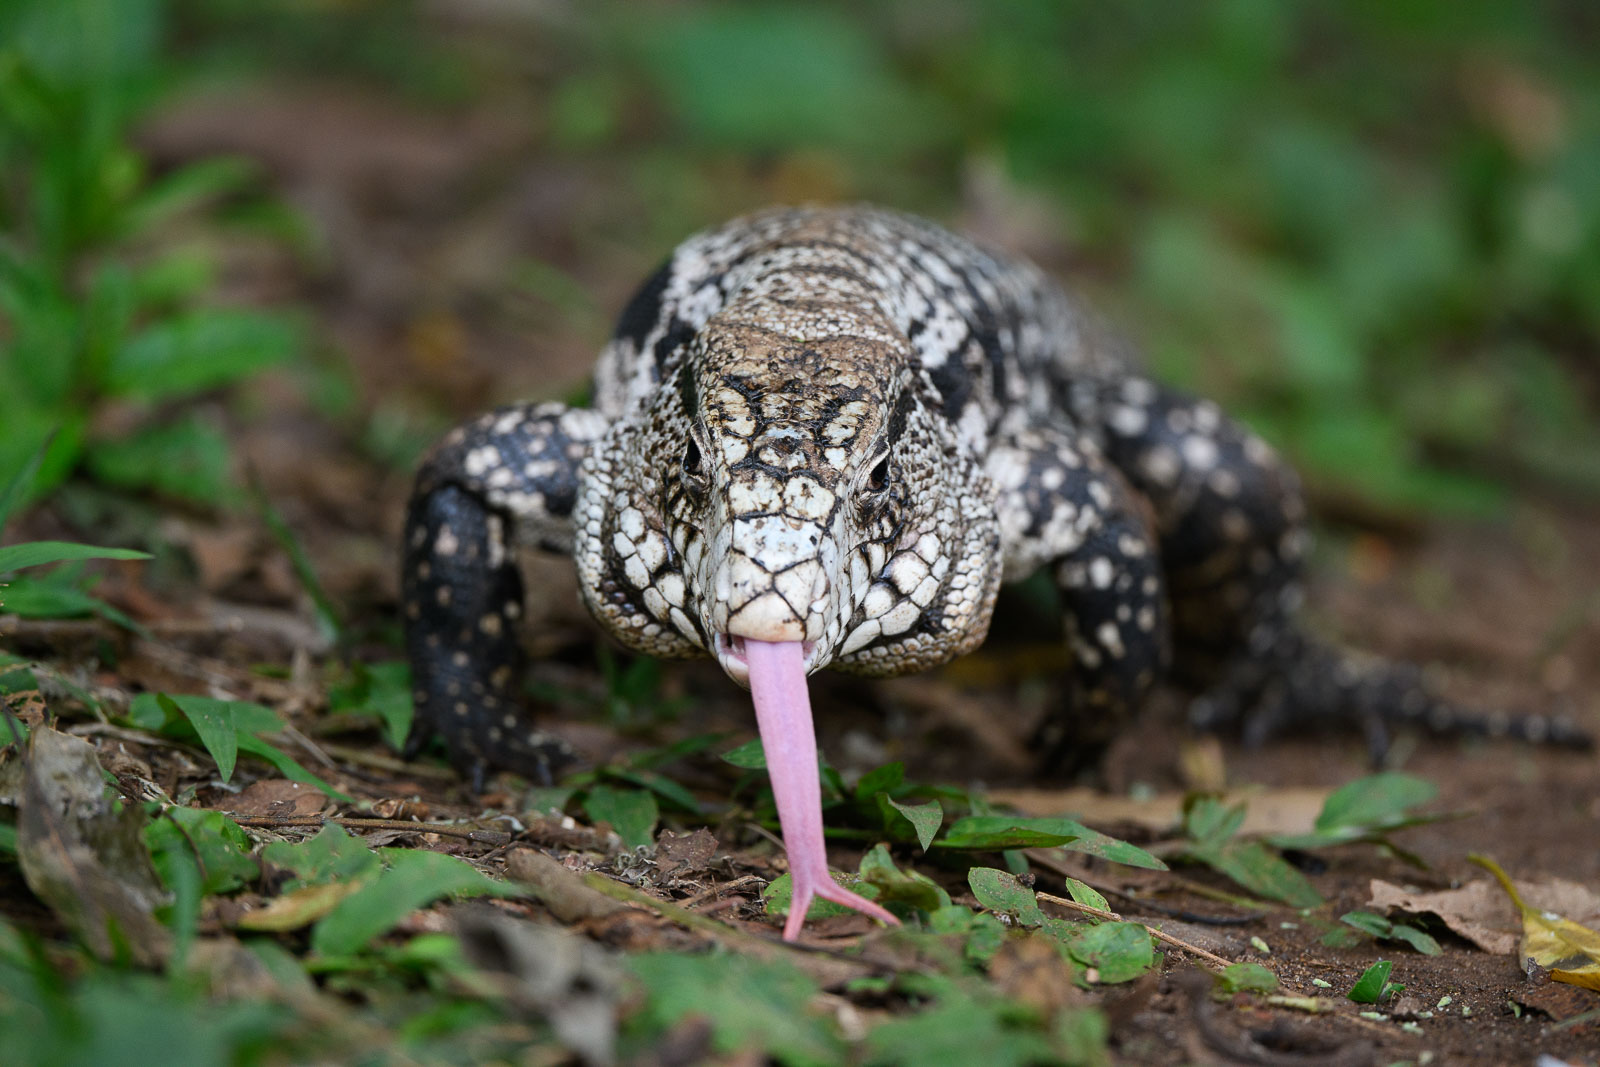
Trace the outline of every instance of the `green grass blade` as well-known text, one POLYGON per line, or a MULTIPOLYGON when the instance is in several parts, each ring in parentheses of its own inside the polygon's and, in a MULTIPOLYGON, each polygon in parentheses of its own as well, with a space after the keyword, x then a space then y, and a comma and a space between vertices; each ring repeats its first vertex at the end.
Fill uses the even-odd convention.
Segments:
POLYGON ((93 559, 140 560, 152 558, 148 553, 135 550, 103 547, 69 542, 43 541, 0 547, 0 573, 54 563, 93 559))

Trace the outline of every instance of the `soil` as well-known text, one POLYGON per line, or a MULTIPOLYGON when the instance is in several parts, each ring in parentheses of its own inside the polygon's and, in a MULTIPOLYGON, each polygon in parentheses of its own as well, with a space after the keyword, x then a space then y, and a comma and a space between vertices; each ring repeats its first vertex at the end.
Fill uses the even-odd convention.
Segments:
MULTIPOLYGON (((330 420, 307 400, 300 376, 280 372, 215 414, 235 427, 242 462, 292 528, 356 636, 356 656, 394 658, 396 538, 409 476, 356 428, 401 425, 414 441, 498 401, 572 394, 614 310, 663 249, 630 244, 619 216, 635 200, 603 172, 530 160, 517 127, 485 116, 466 123, 415 115, 339 87, 192 101, 168 112, 145 133, 145 143, 165 165, 225 150, 260 159, 275 186, 327 239, 316 261, 297 260, 271 245, 240 241, 226 271, 234 298, 304 302, 352 369, 356 410, 330 420), (529 260, 556 265, 589 302, 557 306, 537 285, 508 283, 529 260)), ((1436 665, 1448 690, 1473 706, 1565 712, 1600 736, 1600 511, 1527 498, 1500 520, 1324 530, 1312 601, 1316 624, 1359 648, 1436 665)), ((1600 996, 1561 1005, 1512 956, 1492 956, 1445 932, 1441 957, 1384 945, 1417 1018, 1410 1033, 1387 1006, 1375 1022, 1340 995, 1376 956, 1370 940, 1345 950, 1323 946, 1321 924, 1273 908, 1237 926, 1182 921, 1183 934, 1231 960, 1259 960, 1279 975, 1286 993, 1323 996, 1334 1012, 1316 1017, 1242 998, 1213 1012, 1181 982, 1182 952, 1171 952, 1162 980, 1104 993, 1122 1062, 1391 1063, 1530 1063, 1538 1050, 1581 1064, 1600 1059, 1600 996), (1240 1034, 1269 1032, 1279 1058, 1238 1059, 1240 1034), (1562 1028, 1560 1020, 1588 1011, 1588 1021, 1562 1028)), ((155 502, 161 531, 188 554, 157 566, 113 566, 100 592, 149 627, 157 639, 139 642, 92 623, 18 623, 10 643, 110 692, 214 687, 282 708, 335 755, 321 772, 356 796, 437 822, 516 802, 502 791, 477 799, 435 765, 388 764, 374 734, 334 737, 321 717, 316 629, 285 554, 253 515, 210 516, 155 502), (244 668, 254 662, 283 668, 277 681, 244 668)), ((1521 883, 1559 877, 1600 887, 1600 764, 1594 754, 1481 741, 1400 736, 1389 762, 1441 787, 1434 809, 1464 816, 1404 831, 1395 840, 1428 864, 1422 871, 1370 845, 1316 852, 1305 869, 1334 915, 1365 907, 1373 878, 1434 890, 1483 877, 1466 855, 1488 853, 1521 883)), ((1006 629, 975 658, 928 676, 879 684, 825 676, 815 690, 823 747, 847 775, 898 758, 915 780, 1058 789, 1026 752, 1029 718, 1049 694, 1044 653, 1006 629)), ((1340 785, 1371 770, 1361 740, 1349 734, 1275 740, 1256 750, 1194 742, 1175 726, 1170 698, 1115 743, 1096 781, 1115 793, 1166 792, 1209 781, 1273 789, 1340 785)), ((674 721, 619 725, 592 708, 560 727, 590 760, 712 729, 754 735, 746 698, 706 663, 664 666, 658 695, 681 709, 674 721)), ((605 691, 595 631, 576 604, 569 564, 530 559, 532 680, 592 697, 605 691)), ((747 873, 775 874, 771 843, 735 824, 711 827, 731 861, 696 891, 734 924, 762 924, 753 887, 718 888, 747 873)), ((174 793, 205 775, 184 752, 108 732, 95 735, 104 760, 125 760, 174 793)), ((1166 921, 1153 906, 1209 917, 1237 917, 1245 910, 1170 885, 1142 885, 1111 901, 1127 915, 1166 921)), ((22 537, 84 536, 83 514, 64 503, 37 511, 18 532, 22 537)), ((725 796, 731 771, 707 756, 668 768, 679 782, 725 796)), ((16 887, 1 887, 0 907, 16 921, 49 926, 16 887)), ((819 924, 810 936, 856 938, 864 928, 847 918, 819 924)), ((1101 864, 1083 875, 1109 891, 1123 888, 1122 873, 1101 864)), ((769 192, 751 177, 730 196, 730 211, 769 192)), ((1105 831, 1148 842, 1149 830, 1105 823, 1105 831)), ((242 762, 237 784, 248 785, 267 769, 242 762)), ((940 875, 956 895, 965 889, 959 871, 940 875)), ((1222 881, 1185 868, 1192 881, 1221 887, 1222 881)))

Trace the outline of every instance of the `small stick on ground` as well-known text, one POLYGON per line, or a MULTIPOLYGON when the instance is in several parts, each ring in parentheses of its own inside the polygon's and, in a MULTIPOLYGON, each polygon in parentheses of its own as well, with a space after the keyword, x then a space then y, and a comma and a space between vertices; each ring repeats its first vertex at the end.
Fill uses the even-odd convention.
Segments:
MULTIPOLYGON (((1220 968, 1225 968, 1232 965, 1229 961, 1217 955, 1146 924, 1140 924, 1153 936, 1210 963, 1220 968)), ((1057 904, 1067 908, 1107 920, 1118 921, 1128 921, 1114 912, 1079 903, 1070 899, 1043 892, 1037 892, 1036 896, 1040 900, 1057 904)))
POLYGON ((352 830, 393 830, 411 833, 427 833, 457 837, 498 847, 509 844, 513 837, 511 833, 504 831, 472 829, 457 826, 375 818, 329 817, 317 815, 285 816, 264 816, 228 815, 232 820, 242 826, 269 828, 319 827, 329 823, 335 823, 352 830))

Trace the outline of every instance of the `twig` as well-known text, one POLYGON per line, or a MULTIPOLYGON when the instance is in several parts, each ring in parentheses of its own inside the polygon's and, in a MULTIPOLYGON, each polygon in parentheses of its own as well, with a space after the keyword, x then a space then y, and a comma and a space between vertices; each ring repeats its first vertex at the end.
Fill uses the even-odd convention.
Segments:
POLYGON ((103 723, 82 723, 67 727, 63 732, 76 736, 102 736, 125 742, 154 747, 163 747, 181 751, 198 759, 205 758, 203 750, 193 744, 142 730, 103 723))
POLYGON ((336 770, 340 769, 337 764, 324 749, 291 724, 284 727, 280 735, 291 739, 325 767, 336 770))
POLYGON ((755 833, 764 838, 781 850, 785 850, 783 842, 779 837, 752 820, 745 824, 746 828, 754 831, 755 833))
POLYGON ((714 885, 677 903, 681 906, 687 908, 693 908, 709 898, 717 897, 721 894, 752 883, 762 883, 766 880, 752 874, 742 876, 732 881, 714 885))
POLYGON ((230 815, 230 819, 241 825, 265 828, 318 827, 331 822, 353 830, 392 830, 410 833, 427 833, 457 837, 498 847, 509 843, 514 836, 506 831, 471 829, 454 826, 387 819, 309 815, 285 816, 230 815))
MULTIPOLYGON (((1153 936, 1221 968, 1232 966, 1231 962, 1219 956, 1149 925, 1140 923, 1153 936)), ((1037 892, 1037 898, 1077 911, 1107 920, 1118 921, 1128 921, 1116 913, 1044 892, 1037 892)))

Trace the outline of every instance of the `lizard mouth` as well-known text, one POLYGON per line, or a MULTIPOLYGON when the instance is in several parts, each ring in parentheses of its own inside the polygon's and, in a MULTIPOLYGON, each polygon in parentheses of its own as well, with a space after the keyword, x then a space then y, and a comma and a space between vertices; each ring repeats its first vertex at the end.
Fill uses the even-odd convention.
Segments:
MULTIPOLYGON (((729 677, 741 687, 749 688, 749 668, 744 637, 725 633, 714 633, 712 653, 729 677)), ((809 673, 815 662, 815 642, 802 642, 804 670, 809 673)))

